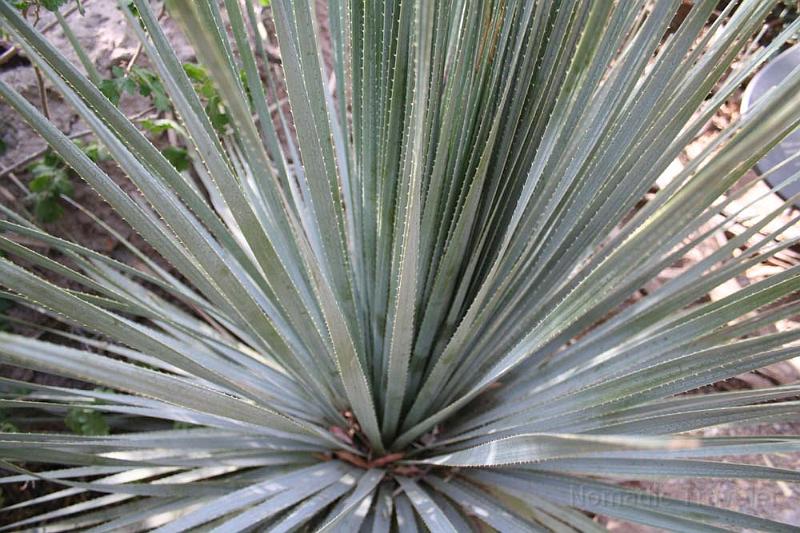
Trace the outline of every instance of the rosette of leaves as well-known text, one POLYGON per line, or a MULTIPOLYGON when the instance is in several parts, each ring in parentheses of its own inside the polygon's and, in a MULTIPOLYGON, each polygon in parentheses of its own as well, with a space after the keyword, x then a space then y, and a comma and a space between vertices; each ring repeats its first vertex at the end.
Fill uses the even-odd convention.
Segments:
MULTIPOLYGON (((800 413, 797 384, 747 391, 683 395, 687 391, 796 356, 799 331, 766 328, 799 312, 800 266, 787 267, 717 301, 704 297, 709 291, 798 243, 785 234, 798 220, 777 224, 793 199, 739 226, 738 201, 753 183, 730 190, 754 163, 800 123, 800 70, 792 73, 657 189, 656 182, 742 82, 798 32, 793 21, 766 47, 743 55, 773 5, 763 1, 696 1, 678 27, 669 29, 681 1, 328 0, 326 19, 309 0, 272 0, 270 8, 281 57, 282 79, 258 71, 266 61, 254 2, 179 0, 169 2, 230 119, 225 132, 218 132, 193 80, 178 60, 148 1, 136 0, 131 22, 186 132, 192 172, 179 172, 98 89, 7 3, 0 3, 3 26, 93 131, 135 187, 122 188, 7 83, 0 82, 0 96, 51 144, 55 153, 106 200, 165 261, 157 261, 125 241, 137 261, 126 264, 50 234, 3 205, 0 276, 5 296, 71 326, 49 329, 47 340, 0 332, 0 361, 102 387, 25 384, 33 390, 22 399, 4 395, 7 409, 91 408, 114 417, 114 433, 100 437, 27 430, 3 434, 0 448, 7 484, 42 478, 65 487, 56 496, 87 492, 87 500, 41 511, 4 527, 16 530, 44 522, 57 530, 372 531, 596 531, 600 515, 674 531, 796 530, 773 519, 647 493, 618 482, 633 479, 718 478, 798 482, 798 472, 718 458, 798 451, 798 435, 706 437, 701 428, 787 419, 800 413), (669 280, 653 285, 660 273, 716 235, 733 234, 725 244, 669 280), (69 263, 57 263, 18 242, 41 242, 70 256, 69 263), (71 281, 69 290, 44 280, 43 268, 71 281), (269 108, 285 94, 289 105, 269 108), (321 53, 328 34, 332 53, 321 53)), ((21 384, 3 377, 7 390, 21 384)), ((36 509, 41 498, 21 504, 36 509)))

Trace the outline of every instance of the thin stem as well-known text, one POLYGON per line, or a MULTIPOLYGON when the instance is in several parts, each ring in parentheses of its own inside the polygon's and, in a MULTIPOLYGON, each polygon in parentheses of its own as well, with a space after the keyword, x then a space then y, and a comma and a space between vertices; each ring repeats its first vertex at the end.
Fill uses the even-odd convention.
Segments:
MULTIPOLYGON (((32 153, 24 158, 9 165, 0 170, 0 178, 4 177, 10 173, 34 161, 45 154, 51 147, 47 146, 32 153)), ((68 136, 72 139, 77 139, 88 135, 93 132, 90 130, 85 130, 68 136)))
MULTIPOLYGON (((15 44, 0 56, 0 65, 5 64, 18 54, 20 50, 15 44)), ((50 30, 58 24, 58 20, 55 20, 44 26, 40 31, 43 34, 50 30)), ((67 17, 77 10, 79 6, 75 5, 65 10, 63 17, 67 17)))
MULTIPOLYGON (((144 44, 140 42, 134 52, 134 53, 125 68, 125 75, 128 75, 131 71, 136 62, 142 53, 144 44)), ((166 14, 166 1, 162 6, 157 16, 157 20, 161 21, 166 14)))
POLYGON ((55 14, 58 22, 61 26, 63 31, 76 53, 80 61, 87 72, 89 78, 96 86, 101 83, 102 77, 94 64, 82 46, 64 17, 60 12, 56 11, 55 14))
POLYGON ((1 55, 0 56, 0 66, 6 63, 16 56, 19 50, 16 46, 12 46, 1 55))
POLYGON ((143 43, 139 43, 134 53, 125 68, 125 74, 128 75, 131 71, 135 63, 139 57, 143 49, 143 43))
MULTIPOLYGON (((14 203, 18 204, 18 208, 22 215, 29 220, 33 220, 33 215, 24 205, 23 201, 19 201, 8 189, 3 189, 6 194, 3 196, 10 196, 14 203)), ((29 194, 29 190, 12 171, 8 174, 11 181, 25 194, 29 194)))
MULTIPOLYGON (((12 163, 0 170, 0 178, 1 178, 34 161, 45 154, 51 148, 47 146, 34 152, 22 159, 12 163)), ((155 110, 152 106, 129 117, 129 120, 136 121, 155 110)), ((78 139, 89 135, 94 132, 91 130, 84 130, 67 136, 71 139, 78 139)))
POLYGON ((43 115, 49 120, 50 118, 49 107, 46 92, 45 82, 40 69, 38 67, 34 67, 34 71, 37 79, 37 83, 40 97, 40 101, 43 115))

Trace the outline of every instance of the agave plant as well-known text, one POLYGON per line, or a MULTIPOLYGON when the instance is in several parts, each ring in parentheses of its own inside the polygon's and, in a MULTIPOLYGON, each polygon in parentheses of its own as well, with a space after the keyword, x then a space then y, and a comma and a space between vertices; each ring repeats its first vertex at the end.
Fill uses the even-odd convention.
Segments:
POLYGON ((47 329, 44 339, 0 332, 0 362, 70 378, 63 387, 3 379, 3 405, 20 431, 1 434, 2 483, 44 480, 63 487, 5 511, 66 499, 65 504, 4 526, 7 531, 48 521, 47 531, 307 530, 332 531, 596 531, 600 515, 674 531, 797 530, 792 525, 691 501, 652 496, 620 480, 702 477, 800 482, 799 472, 718 458, 800 450, 800 435, 704 437, 703 428, 793 417, 800 413, 800 385, 707 394, 682 393, 798 355, 799 330, 764 333, 765 327, 799 312, 800 265, 772 275, 720 299, 703 298, 710 290, 798 244, 778 222, 792 200, 740 225, 742 197, 758 180, 729 192, 750 167, 800 123, 800 69, 769 92, 669 180, 656 182, 742 82, 798 33, 797 20, 765 47, 745 52, 773 5, 768 0, 729 2, 720 14, 716 0, 698 0, 679 24, 672 22, 681 0, 568 1, 548 0, 327 0, 327 16, 310 0, 272 0, 269 10, 279 46, 282 77, 268 72, 260 8, 249 1, 171 0, 168 5, 213 81, 231 123, 227 134, 216 131, 148 0, 123 7, 186 132, 193 170, 180 173, 100 90, 7 2, 0 2, 3 27, 93 132, 134 187, 122 187, 9 85, 0 81, 0 95, 170 266, 122 239, 137 261, 130 265, 49 233, 8 206, 0 206, 2 296, 71 326, 47 329), (109 421, 110 435, 87 436, 54 431, 43 422, 77 409, 79 424, 97 412, 109 421), (680 259, 722 231, 734 235, 722 246, 666 282, 650 283, 680 259), (286 93, 289 107, 269 107, 286 93), (44 244, 55 256, 34 250, 44 244))

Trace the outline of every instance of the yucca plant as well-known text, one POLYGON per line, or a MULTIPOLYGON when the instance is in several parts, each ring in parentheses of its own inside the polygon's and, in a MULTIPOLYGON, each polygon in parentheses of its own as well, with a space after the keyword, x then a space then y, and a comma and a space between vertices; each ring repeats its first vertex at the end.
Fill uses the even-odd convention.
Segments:
POLYGON ((44 480, 64 487, 5 511, 66 499, 66 504, 4 526, 16 530, 48 521, 47 531, 317 530, 322 531, 591 531, 604 529, 595 517, 606 516, 674 531, 797 530, 771 519, 622 487, 619 480, 703 477, 800 482, 798 471, 737 463, 735 456, 800 451, 800 435, 707 437, 701 428, 791 418, 800 413, 800 385, 708 394, 682 393, 798 355, 799 330, 764 333, 765 327, 799 313, 800 266, 785 269, 718 300, 704 298, 710 290, 798 244, 784 235, 798 219, 776 224, 793 200, 741 224, 741 200, 755 182, 727 193, 753 164, 800 123, 800 70, 792 73, 665 183, 656 181, 746 78, 797 34, 800 21, 792 23, 765 48, 748 47, 774 2, 742 0, 716 12, 717 0, 697 0, 679 24, 672 24, 681 0, 560 1, 556 0, 328 0, 326 18, 311 0, 272 0, 269 10, 279 46, 282 78, 267 70, 260 6, 249 1, 169 0, 169 12, 190 39, 230 118, 227 131, 216 130, 147 0, 136 0, 124 9, 185 130, 193 170, 180 173, 87 77, 4 0, 0 4, 4 29, 91 129, 134 187, 122 187, 9 85, 0 81, 0 94, 78 175, 97 191, 171 268, 123 239, 138 261, 129 265, 52 235, 8 206, 1 206, 0 295, 71 326, 46 329, 47 340, 0 332, 0 361, 71 379, 71 387, 3 380, 2 405, 16 431, 1 434, 2 483, 44 480), (81 425, 97 412, 108 420, 109 435, 78 435, 54 431, 51 421, 70 412, 81 425), (727 243, 668 281, 650 282, 707 240, 727 231, 727 243), (269 107, 287 93, 289 106, 269 107), (58 254, 39 254, 36 243, 58 254))

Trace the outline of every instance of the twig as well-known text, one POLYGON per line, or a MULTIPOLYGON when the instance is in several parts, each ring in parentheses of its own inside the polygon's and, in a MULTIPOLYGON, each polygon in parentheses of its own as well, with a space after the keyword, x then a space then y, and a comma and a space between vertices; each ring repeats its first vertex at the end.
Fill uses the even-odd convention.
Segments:
POLYGON ((60 25, 65 36, 71 45, 81 63, 86 71, 88 76, 94 85, 99 86, 102 79, 98 70, 94 63, 86 52, 75 34, 67 22, 65 18, 60 12, 56 11, 55 14, 57 21, 60 25))
POLYGON ((140 42, 131 58, 127 64, 124 70, 126 76, 130 73, 135 63, 139 57, 143 49, 143 43, 140 42))
POLYGON ((22 181, 17 177, 15 173, 11 172, 10 174, 9 172, 9 177, 14 184, 25 194, 29 194, 30 191, 28 189, 22 181))
POLYGON ((225 338, 230 338, 230 333, 226 330, 215 320, 198 306, 190 301, 184 301, 184 303, 190 307, 201 317, 205 320, 220 334, 225 338))
POLYGON ((43 115, 49 120, 50 119, 49 108, 47 99, 44 79, 39 68, 34 66, 34 71, 37 79, 37 83, 39 91, 42 110, 43 115))
MULTIPOLYGON (((19 53, 19 49, 15 44, 0 56, 0 66, 8 62, 19 53)), ((41 33, 45 33, 55 27, 59 23, 58 18, 43 27, 40 31, 41 33)), ((62 16, 66 18, 78 9, 77 4, 67 9, 62 16)), ((88 3, 88 0, 84 0, 83 4, 88 3)))
MULTIPOLYGON (((781 490, 784 496, 790 499, 794 494, 793 490, 789 486, 786 482, 782 481, 776 481, 776 483, 781 490)), ((770 459, 766 454, 761 456, 768 467, 774 468, 774 465, 770 459)))
POLYGON ((12 46, 5 52, 0 56, 0 66, 6 63, 16 56, 19 50, 16 46, 12 46))
MULTIPOLYGON (((4 177, 8 174, 32 162, 43 155, 51 148, 47 146, 32 153, 21 160, 14 162, 0 170, 0 178, 4 177)), ((128 119, 132 122, 142 118, 154 111, 154 107, 151 106, 128 117, 128 119)), ((92 134, 93 130, 82 130, 68 135, 68 138, 73 139, 77 139, 92 134)))
POLYGON ((276 46, 266 43, 264 48, 267 56, 268 60, 273 63, 280 64, 282 63, 282 58, 279 50, 276 46))
MULTIPOLYGON (((155 106, 151 106, 147 108, 128 117, 129 122, 130 121, 134 121, 140 119, 144 117, 155 110, 155 106)), ((154 115, 157 116, 158 114, 154 115)))
POLYGON ((269 105, 268 108, 270 112, 274 112, 289 102, 288 96, 278 100, 278 101, 273 104, 269 105))
MULTIPOLYGON (((52 21, 46 25, 42 28, 41 33, 45 33, 59 24, 57 19, 52 21)), ((73 13, 78 10, 78 5, 76 4, 65 10, 62 16, 65 18, 69 16, 73 13)), ((83 0, 82 4, 84 5, 90 2, 88 0, 83 0)))
MULTIPOLYGON (((127 64, 124 70, 126 76, 130 73, 133 67, 140 56, 143 50, 143 44, 144 43, 140 42, 134 52, 131 58, 127 64)), ((157 20, 160 21, 165 16, 166 12, 166 1, 162 6, 160 11, 157 16, 157 20)))
POLYGON ((17 198, 5 187, 1 185, 0 186, 0 197, 7 199, 10 202, 16 202, 17 198))
MULTIPOLYGON (((46 153, 51 148, 47 146, 27 156, 21 160, 14 162, 0 170, 0 178, 4 177, 8 174, 34 161, 46 153)), ((87 130, 69 135, 69 139, 76 139, 91 134, 92 130, 87 130)))
MULTIPOLYGON (((168 141, 170 145, 174 146, 178 146, 178 140, 176 132, 172 128, 168 128, 166 132, 168 141)), ((168 118, 176 121, 177 119, 173 113, 168 113, 168 118)))
MULTIPOLYGON (((10 173, 34 161, 46 153, 51 148, 47 146, 32 153, 20 160, 12 163, 0 170, 0 178, 4 177, 10 173)), ((145 116, 154 110, 154 107, 149 107, 129 117, 129 120, 134 121, 145 116)), ((77 139, 92 134, 93 130, 84 130, 67 136, 71 139, 77 139)))

